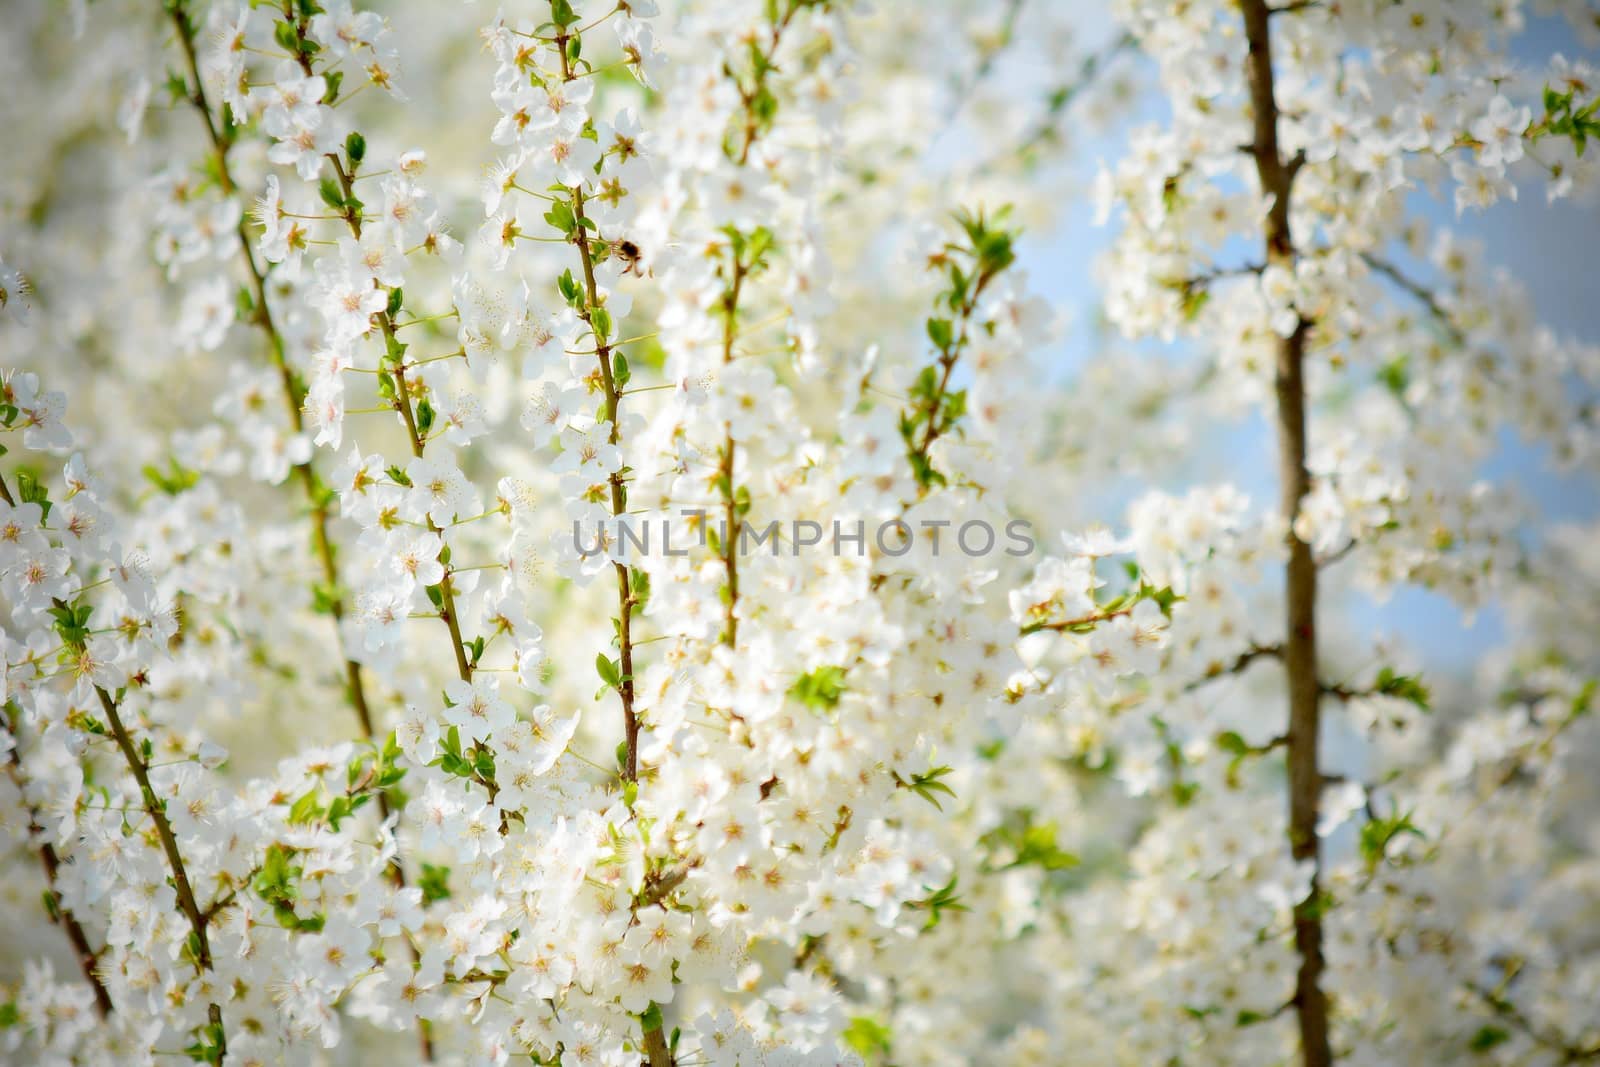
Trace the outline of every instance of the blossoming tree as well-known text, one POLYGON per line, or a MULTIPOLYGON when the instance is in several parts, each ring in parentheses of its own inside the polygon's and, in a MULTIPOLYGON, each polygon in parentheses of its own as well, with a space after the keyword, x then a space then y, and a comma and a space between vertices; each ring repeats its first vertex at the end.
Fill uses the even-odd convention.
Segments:
POLYGON ((1430 189, 1468 213, 1522 193, 1561 198, 1590 188, 1600 89, 1583 59, 1527 54, 1522 5, 1403 0, 1074 4, 794 0, 513 0, 498 8, 332 0, 103 0, 7 18, 9 172, 0 196, 0 621, 6 945, 0 956, 0 1047, 10 1062, 650 1064, 1567 1064, 1600 1059, 1600 843, 1592 831, 1599 576, 1594 527, 1551 523, 1489 472, 1509 430, 1582 479, 1594 476, 1600 351, 1540 326, 1527 293, 1418 201, 1430 189), (1060 313, 1029 280, 1068 197, 1092 201, 1108 234, 1097 297, 1114 338, 1059 365, 1060 313), (1357 605, 1411 587, 1505 614, 1505 645, 1467 674, 1428 663, 1411 642, 1366 635, 1357 605), (1260 417, 1277 488, 1262 499, 1245 462, 1190 463, 1238 415, 1260 417), (1092 141, 1106 157, 1090 190, 1073 178, 1092 141))

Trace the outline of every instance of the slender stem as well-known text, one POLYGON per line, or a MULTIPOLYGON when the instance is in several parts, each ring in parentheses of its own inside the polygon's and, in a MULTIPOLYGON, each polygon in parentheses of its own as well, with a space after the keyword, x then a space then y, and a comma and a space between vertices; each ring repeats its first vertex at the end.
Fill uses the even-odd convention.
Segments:
MULTIPOLYGON (((638 781, 638 746, 639 722, 634 706, 635 692, 631 616, 636 604, 628 566, 613 560, 617 583, 619 610, 617 629, 620 678, 617 688, 624 716, 625 743, 623 777, 626 782, 638 781)), ((620 443, 620 405, 622 398, 612 368, 611 343, 595 325, 592 312, 599 304, 599 292, 594 267, 594 259, 587 228, 579 224, 572 237, 579 250, 584 282, 584 303, 579 313, 591 329, 610 425, 608 440, 614 447, 620 443)), ((660 1027, 642 1032, 646 1067, 675 1067, 674 1058, 660 1027)), ((626 490, 620 470, 609 474, 609 492, 613 516, 627 514, 626 490)), ((568 31, 558 32, 555 41, 564 82, 575 80, 567 50, 568 31)), ((572 207, 575 218, 583 219, 585 202, 581 184, 572 187, 572 207)))
MULTIPOLYGON (((312 504, 318 550, 333 597, 332 605, 336 624, 342 617, 342 601, 338 596, 338 579, 331 546, 326 532, 326 510, 307 463, 303 476, 312 504)), ((446 621, 460 677, 470 682, 471 672, 462 645, 451 584, 447 573, 441 584, 441 617, 446 621)), ((402 411, 414 455, 420 458, 424 445, 418 434, 404 377, 404 365, 395 367, 397 405, 402 411)), ((362 688, 359 665, 347 658, 347 686, 368 737, 373 738, 373 727, 362 688)), ((417 1025, 419 1055, 422 1062, 432 1062, 435 1057, 430 1021, 418 1018, 417 1025)), ((339 180, 346 205, 352 203, 354 177, 344 169, 336 155, 328 154, 339 180)), ((387 352, 392 348, 396 330, 386 308, 378 316, 387 352)), ((354 207, 346 207, 341 214, 356 240, 361 238, 361 215, 354 207)), ((297 18, 291 5, 285 2, 284 18, 296 26, 297 35, 303 40, 307 29, 304 17, 297 18)), ((397 887, 405 884, 404 865, 398 854, 388 874, 397 887)), ((314 74, 309 54, 302 50, 295 57, 306 76, 314 74)), ((386 819, 391 815, 387 795, 380 791, 378 797, 380 814, 386 819)), ((413 961, 421 960, 416 947, 408 938, 406 944, 413 961)), ((294 412, 297 428, 303 395, 294 412)), ((428 524, 434 533, 441 533, 430 518, 428 524)), ((374 279, 374 286, 390 292, 374 279)), ((264 298, 259 304, 265 312, 264 298)))
POLYGON ((1086 91, 1120 54, 1131 51, 1136 42, 1132 35, 1123 33, 1100 51, 1086 55, 1071 79, 1056 85, 1046 96, 1046 111, 1016 149, 1016 154, 1024 156, 1060 135, 1059 124, 1068 107, 1086 91))
MULTIPOLYGON (((631 617, 635 603, 628 566, 614 561, 619 603, 618 639, 621 681, 617 687, 624 714, 625 746, 623 776, 626 781, 636 781, 638 777, 638 744, 639 724, 634 705, 635 695, 631 617)), ((585 305, 579 314, 591 328, 610 423, 609 444, 618 445, 621 396, 613 375, 610 343, 594 326, 591 311, 600 304, 590 241, 586 227, 578 226, 573 239, 578 247, 583 272, 585 305)), ((626 515, 626 492, 620 470, 609 476, 609 490, 613 516, 626 515)), ((566 48, 568 35, 562 32, 556 39, 564 82, 574 80, 566 48)), ((584 217, 584 200, 581 185, 572 189, 574 215, 584 217)), ((651 1058, 651 1067, 664 1067, 671 1061, 651 1058)))
MULTIPOLYGON (((376 731, 360 664, 348 654, 342 623, 346 612, 335 548, 331 535, 327 493, 310 460, 293 467, 309 508, 313 548, 320 565, 324 590, 343 662, 345 697, 355 712, 363 739, 375 741, 376 731)), ((266 299, 265 272, 257 263, 246 225, 242 217, 236 231, 241 259, 249 276, 255 306, 253 321, 267 338, 272 360, 278 372, 289 419, 295 433, 302 433, 305 390, 285 358, 286 347, 266 299)), ((168 8, 184 55, 193 92, 188 98, 201 118, 213 148, 218 178, 225 194, 238 190, 227 161, 229 141, 219 130, 203 88, 188 14, 182 3, 168 8)), ((387 872, 395 885, 405 885, 404 862, 397 856, 387 872)), ((380 792, 377 799, 380 816, 386 820, 392 814, 388 794, 380 792)))
MULTIPOLYGON (((724 425, 724 440, 719 455, 719 484, 723 499, 724 521, 722 556, 727 590, 722 641, 729 647, 737 646, 739 585, 738 560, 739 519, 734 480, 736 460, 736 444, 729 424, 724 425)), ((740 133, 740 145, 734 162, 742 167, 748 164, 750 153, 761 131, 755 105, 785 30, 800 6, 792 3, 771 25, 768 41, 755 67, 756 87, 749 91, 735 78, 745 116, 740 133)), ((734 249, 732 279, 723 301, 724 321, 722 363, 725 367, 734 361, 734 348, 738 332, 738 307, 744 280, 756 267, 756 263, 744 264, 734 249)))
POLYGON ((981 296, 998 272, 988 270, 980 270, 970 292, 955 313, 958 328, 950 342, 939 354, 937 361, 940 373, 937 389, 926 400, 926 423, 921 441, 915 446, 915 451, 925 463, 929 462, 932 445, 952 426, 941 418, 940 401, 947 393, 954 370, 969 340, 971 321, 981 296))
MULTIPOLYGON (((440 616, 447 626, 460 680, 471 682, 473 668, 467 658, 462 639, 452 585, 449 572, 440 583, 441 597, 440 616)), ((426 442, 419 431, 411 400, 410 387, 405 377, 405 364, 397 363, 393 369, 396 391, 395 405, 402 417, 414 457, 421 458, 424 454, 426 442)), ((354 180, 335 154, 329 155, 346 201, 351 199, 354 180)), ((387 309, 377 312, 376 318, 385 342, 385 350, 389 352, 395 340, 395 327, 387 309)), ((347 208, 343 216, 353 236, 359 240, 362 233, 361 215, 353 208, 347 208)), ((429 517, 428 528, 442 537, 443 530, 429 517)), ((374 286, 387 293, 393 290, 374 281, 374 286)))
POLYGON ((1081 628, 1092 627, 1099 623, 1131 614, 1136 606, 1137 601, 1116 608, 1096 610, 1070 619, 1033 623, 1021 628, 1020 632, 1023 636, 1043 631, 1060 632, 1064 633, 1077 631, 1081 628))
POLYGON ((1427 287, 1412 279, 1391 262, 1371 253, 1364 253, 1361 258, 1372 269, 1390 280, 1423 306, 1455 345, 1462 346, 1466 344, 1465 334, 1440 303, 1437 297, 1427 287))
MULTIPOLYGON (((737 646, 739 582, 737 549, 739 534, 736 493, 734 486, 736 443, 731 432, 731 423, 725 423, 723 445, 720 453, 719 484, 723 497, 724 523, 722 553, 727 589, 723 635, 723 642, 730 647, 737 646)), ((725 368, 734 361, 733 349, 737 336, 738 305, 747 269, 735 251, 733 258, 733 277, 724 301, 724 328, 722 361, 725 368)))
MULTIPOLYGON (((46 892, 51 921, 62 927, 72 946, 81 971, 92 990, 97 1012, 102 1019, 111 1015, 114 1009, 109 993, 98 972, 98 954, 92 949, 85 931, 73 912, 63 904, 57 885, 60 863, 58 855, 50 842, 42 842, 37 849, 47 884, 46 892)), ((20 759, 19 722, 10 722, 9 727, 16 743, 9 752, 8 773, 24 801, 23 807, 28 820, 28 831, 31 836, 43 830, 40 811, 26 800, 25 782, 20 759)))
MULTIPOLYGON (((189 877, 163 804, 157 797, 148 776, 147 766, 120 717, 116 701, 102 687, 95 685, 95 691, 119 749, 140 790, 144 810, 151 818, 168 864, 180 909, 188 920, 194 937, 196 953, 195 964, 197 973, 213 971, 213 964, 207 931, 207 920, 195 897, 189 877)), ((208 1014, 218 1042, 218 1063, 226 1059, 226 1041, 220 1006, 214 1001, 209 1004, 208 1014)))
POLYGON ((647 1064, 651 1067, 665 1067, 674 1063, 671 1052, 667 1044, 662 1026, 651 1030, 645 1030, 643 1037, 644 1051, 647 1064))
MULTIPOLYGON (((1293 858, 1314 864, 1308 897, 1295 908, 1295 944, 1300 957, 1294 998, 1304 1067, 1328 1067, 1333 1059, 1329 1036, 1328 1002, 1319 982, 1324 969, 1323 932, 1320 917, 1320 842, 1316 831, 1322 778, 1319 766, 1320 692, 1316 635, 1317 566, 1309 545, 1294 532, 1294 523, 1309 487, 1304 362, 1310 322, 1301 316, 1291 334, 1277 341, 1275 377, 1281 513, 1285 521, 1288 553, 1285 576, 1285 634, 1281 656, 1287 676, 1289 713, 1287 756, 1289 783, 1289 842, 1293 858)), ((1286 161, 1280 153, 1269 22, 1271 12, 1265 0, 1240 0, 1248 46, 1247 75, 1255 130, 1251 150, 1262 192, 1272 200, 1264 231, 1266 262, 1293 270, 1296 253, 1290 228, 1290 195, 1301 157, 1286 161)))
POLYGON ((1274 645, 1266 646, 1252 645, 1227 664, 1215 663, 1211 664, 1206 674, 1184 686, 1184 691, 1191 692, 1225 676, 1242 674, 1256 659, 1265 657, 1282 658, 1282 646, 1274 645))
MULTIPOLYGON (((293 468, 309 505, 314 549, 320 563, 339 644, 344 661, 346 695, 357 716, 363 737, 371 741, 376 734, 360 665, 346 653, 341 624, 345 610, 335 552, 329 530, 330 519, 325 492, 310 460, 293 468)), ((286 346, 268 305, 264 271, 256 261, 246 222, 242 216, 236 230, 241 260, 249 276, 254 306, 253 321, 268 339, 272 362, 278 372, 290 424, 296 433, 303 432, 304 389, 287 361, 286 346)), ((200 75, 192 28, 185 5, 178 3, 168 7, 185 59, 191 92, 188 98, 202 120, 213 149, 218 179, 225 194, 238 191, 227 161, 229 141, 218 127, 200 75)), ((387 818, 389 801, 380 793, 380 809, 387 818)))
MULTIPOLYGON (((638 741, 639 725, 634 706, 633 646, 631 628, 631 614, 635 604, 628 567, 615 561, 620 612, 618 634, 621 679, 618 689, 624 713, 626 751, 624 777, 629 781, 636 781, 638 776, 638 741)), ((619 443, 620 396, 611 368, 610 347, 596 331, 597 356, 611 423, 609 441, 614 445, 619 443)), ((582 314, 586 321, 590 321, 589 309, 598 303, 598 289, 594 273, 592 256, 586 232, 580 226, 577 238, 585 281, 586 308, 582 314)), ((613 472, 608 479, 613 515, 626 514, 626 495, 620 472, 613 472)), ((574 189, 575 210, 581 217, 583 210, 582 189, 574 189)))

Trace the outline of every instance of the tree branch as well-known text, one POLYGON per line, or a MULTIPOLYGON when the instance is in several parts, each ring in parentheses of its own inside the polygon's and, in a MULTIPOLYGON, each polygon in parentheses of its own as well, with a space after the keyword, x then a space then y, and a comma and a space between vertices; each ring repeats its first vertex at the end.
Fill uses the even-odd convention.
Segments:
POLYGON ((1283 655, 1282 645, 1275 644, 1266 646, 1252 645, 1227 664, 1215 663, 1209 665, 1207 673, 1202 677, 1184 685, 1184 691, 1194 691, 1222 677, 1241 674, 1256 660, 1262 658, 1270 658, 1281 659, 1283 655))
MULTIPOLYGON (((1301 501, 1309 490, 1304 365, 1310 322, 1301 316, 1290 336, 1278 340, 1275 363, 1280 511, 1287 529, 1288 557, 1285 573, 1285 636, 1282 650, 1288 690, 1289 841, 1295 860, 1312 860, 1313 872, 1308 895, 1295 909, 1295 944, 1301 959, 1296 978, 1295 1002, 1303 1067, 1328 1067, 1332 1063, 1327 1000, 1319 982, 1324 969, 1323 934, 1318 908, 1321 845, 1316 831, 1321 785, 1319 762, 1320 696, 1316 636, 1317 567, 1310 546, 1293 532, 1301 501)), ((1272 198, 1263 233, 1267 263, 1293 270, 1296 257, 1290 226, 1290 201, 1293 181, 1304 160, 1302 155, 1285 162, 1279 148, 1270 26, 1271 10, 1264 0, 1240 0, 1248 49, 1246 69, 1253 119, 1252 155, 1262 192, 1272 198)))
MULTIPOLYGON (((57 885, 60 860, 51 842, 42 842, 37 849, 47 886, 46 893, 47 908, 52 922, 61 926, 72 946, 81 971, 92 990, 97 1012, 103 1020, 111 1015, 114 1009, 109 993, 98 972, 98 953, 92 949, 85 930, 73 912, 63 904, 57 885)), ((18 743, 10 749, 7 771, 22 798, 23 809, 28 821, 28 832, 30 837, 43 831, 40 811, 28 802, 18 743)), ((19 723, 13 721, 7 725, 14 741, 18 741, 19 723)))
MULTIPOLYGON (((148 776, 148 767, 120 718, 117 702, 102 687, 95 685, 95 691, 117 745, 140 790, 144 810, 151 818, 168 865, 180 909, 188 920, 194 940, 195 956, 194 963, 197 973, 213 971, 213 964, 207 931, 207 920, 197 901, 180 851, 162 802, 158 799, 148 776)), ((226 1058, 226 1041, 220 1005, 212 1000, 207 1011, 217 1042, 217 1063, 226 1058)))
MULTIPOLYGON (((346 653, 341 623, 345 610, 335 552, 329 530, 330 520, 326 491, 309 460, 293 467, 309 506, 314 547, 322 572, 339 648, 344 660, 347 698, 357 715, 364 739, 374 739, 374 727, 360 665, 346 653)), ((286 358, 286 346, 268 305, 264 271, 257 262, 243 214, 236 228, 240 257, 248 275, 254 304, 253 322, 268 339, 272 364, 277 369, 290 423, 295 433, 303 432, 305 391, 286 358)), ((206 95, 199 69, 193 33, 185 3, 174 3, 167 7, 183 52, 192 89, 187 98, 202 120, 212 147, 218 178, 224 194, 235 194, 238 190, 226 159, 231 140, 220 130, 206 95)), ((387 799, 380 794, 380 808, 387 817, 387 799)))

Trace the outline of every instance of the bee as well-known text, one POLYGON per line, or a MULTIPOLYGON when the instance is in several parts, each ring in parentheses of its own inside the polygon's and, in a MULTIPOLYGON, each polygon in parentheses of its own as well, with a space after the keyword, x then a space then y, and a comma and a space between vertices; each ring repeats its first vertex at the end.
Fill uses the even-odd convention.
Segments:
POLYGON ((627 239, 622 239, 613 246, 613 252, 626 264, 622 274, 632 274, 639 277, 645 277, 647 273, 642 266, 642 252, 635 243, 627 239))

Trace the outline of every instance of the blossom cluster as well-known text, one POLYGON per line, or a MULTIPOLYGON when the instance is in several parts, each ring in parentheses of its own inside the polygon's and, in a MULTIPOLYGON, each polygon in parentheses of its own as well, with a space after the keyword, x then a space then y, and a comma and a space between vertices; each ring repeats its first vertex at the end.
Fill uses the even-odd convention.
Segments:
POLYGON ((0 816, 10 885, 0 906, 20 935, 0 956, 0 1055, 18 1063, 524 1062, 579 1065, 1034 1063, 1566 1064, 1600 1056, 1599 959, 1586 935, 1600 906, 1600 843, 1581 821, 1596 744, 1594 613, 1594 529, 1553 529, 1493 468, 1504 435, 1519 433, 1575 478, 1594 475, 1600 350, 1540 325, 1528 291, 1414 201, 1429 186, 1466 214, 1538 187, 1553 201, 1590 190, 1600 94, 1587 61, 1557 55, 1531 70, 1506 58, 1529 16, 1516 4, 1118 0, 1089 33, 1069 5, 761 0, 518 0, 490 9, 323 0, 122 0, 19 28, 41 44, 17 69, 117 99, 118 178, 72 170, 97 126, 44 108, 25 150, 45 192, 0 187, 0 217, 28 219, 1 269, 0 496, 0 816), (1066 375, 1053 359, 1065 318, 1031 275, 1085 128, 1123 118, 1126 138, 1086 191, 1111 239, 1097 278, 1109 340, 1066 375), (1464 680, 1354 623, 1352 604, 1419 588, 1509 617, 1505 647, 1464 680), (1278 456, 1276 500, 1240 468, 1196 478, 1197 444, 1239 416, 1260 416, 1278 456), (56 70, 58 42, 117 57, 90 74, 56 70), (116 279, 95 298, 62 283, 77 271, 116 279))

